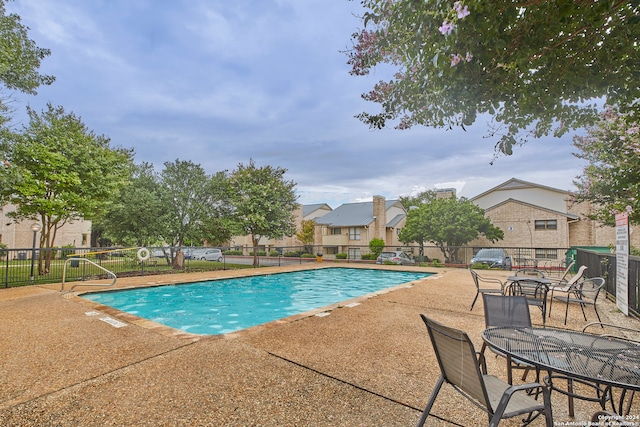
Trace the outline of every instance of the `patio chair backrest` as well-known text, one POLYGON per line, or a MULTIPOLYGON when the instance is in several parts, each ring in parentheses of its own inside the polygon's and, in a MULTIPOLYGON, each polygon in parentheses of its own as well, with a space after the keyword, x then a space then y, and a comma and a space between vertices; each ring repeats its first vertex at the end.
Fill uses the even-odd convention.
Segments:
POLYGON ((566 278, 576 262, 575 260, 572 260, 567 266, 562 276, 558 279, 560 283, 561 282, 565 282, 567 281, 566 278))
POLYGON ((486 408, 493 412, 487 393, 473 344, 465 332, 445 326, 421 314, 421 317, 426 325, 444 380, 462 391, 486 408))
POLYGON ((532 327, 529 306, 526 296, 504 296, 492 294, 483 294, 483 301, 485 317, 485 324, 486 328, 503 326, 526 327, 532 327))
POLYGON ((587 270, 587 266, 583 265, 581 266, 580 266, 577 272, 571 279, 567 281, 567 285, 572 285, 578 283, 583 277, 585 270, 587 270))
POLYGON ((500 285, 500 288, 502 288, 504 284, 503 285, 502 281, 497 278, 491 277, 484 277, 480 275, 475 271, 471 268, 469 268, 469 270, 471 274, 475 284, 476 288, 480 289, 481 285, 481 281, 483 283, 489 283, 492 285, 500 285))
POLYGON ((586 332, 595 334, 595 332, 587 331, 591 327, 599 326, 603 332, 598 334, 597 335, 625 340, 633 342, 640 344, 640 330, 636 328, 629 327, 615 324, 599 322, 591 322, 583 328, 582 332, 586 332), (610 331, 614 331, 613 333, 610 331))
POLYGON ((578 294, 581 299, 595 303, 601 290, 605 283, 604 278, 597 277, 595 278, 585 279, 576 285, 578 294))
POLYGON ((474 269, 469 268, 469 270, 471 274, 475 284, 476 288, 479 288, 479 277, 478 273, 473 270, 474 269))

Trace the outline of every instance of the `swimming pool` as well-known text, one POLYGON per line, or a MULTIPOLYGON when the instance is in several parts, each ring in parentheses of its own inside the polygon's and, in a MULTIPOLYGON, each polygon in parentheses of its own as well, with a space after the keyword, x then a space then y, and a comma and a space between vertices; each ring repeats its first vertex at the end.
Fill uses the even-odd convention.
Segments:
POLYGON ((229 333, 354 298, 398 285, 427 277, 432 273, 425 273, 349 268, 324 268, 302 271, 174 285, 84 294, 83 298, 162 324, 191 333, 208 335, 229 333))

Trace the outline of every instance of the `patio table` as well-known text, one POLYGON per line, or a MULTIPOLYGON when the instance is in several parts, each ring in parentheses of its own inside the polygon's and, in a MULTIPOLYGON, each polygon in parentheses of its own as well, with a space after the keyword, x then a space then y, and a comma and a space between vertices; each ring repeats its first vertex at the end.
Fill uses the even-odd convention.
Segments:
POLYGON ((640 391, 640 345, 633 342, 574 331, 545 328, 498 327, 486 329, 482 334, 483 340, 490 346, 506 354, 508 358, 513 358, 529 363, 538 369, 548 371, 549 375, 544 381, 551 389, 569 396, 569 415, 573 417, 573 398, 598 402, 604 410, 607 401, 611 402, 613 411, 621 415, 626 391, 640 391), (572 385, 573 381, 590 386, 598 392, 598 398, 575 394, 572 385), (564 390, 553 386, 553 378, 568 379, 568 389, 564 390), (616 408, 611 388, 619 388, 623 390, 616 408))

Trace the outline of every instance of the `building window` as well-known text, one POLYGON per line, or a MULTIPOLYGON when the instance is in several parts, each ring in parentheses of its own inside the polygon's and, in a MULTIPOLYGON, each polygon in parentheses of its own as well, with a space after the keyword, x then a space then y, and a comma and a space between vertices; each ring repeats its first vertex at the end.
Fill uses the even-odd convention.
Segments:
POLYGON ((87 244, 88 236, 88 234, 84 233, 82 235, 82 244, 83 246, 87 244))
POLYGON ((341 228, 337 227, 339 228, 334 227, 329 229, 329 234, 332 235, 340 235, 341 233, 341 228))
POLYGON ((557 259, 557 250, 555 249, 540 249, 536 248, 535 251, 535 257, 538 259, 557 259))
POLYGON ((348 257, 351 260, 359 260, 361 259, 360 248, 349 248, 348 257))
POLYGON ((349 230, 349 240, 360 240, 360 227, 350 227, 349 230))
POLYGON ((557 220, 535 220, 535 230, 556 230, 557 228, 557 220))

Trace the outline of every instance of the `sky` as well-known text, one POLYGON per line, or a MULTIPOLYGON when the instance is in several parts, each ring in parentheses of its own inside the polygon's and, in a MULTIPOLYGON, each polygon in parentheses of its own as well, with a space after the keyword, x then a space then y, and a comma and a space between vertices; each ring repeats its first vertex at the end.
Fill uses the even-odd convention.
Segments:
POLYGON ((343 203, 366 201, 378 194, 389 199, 437 188, 456 188, 458 196, 473 197, 514 177, 563 190, 576 189, 572 182, 582 173, 583 161, 575 157, 571 137, 535 139, 515 149, 512 156, 501 156, 493 163, 495 139, 487 138, 489 117, 482 117, 465 131, 418 127, 407 130, 372 130, 353 116, 364 111, 377 112, 378 105, 361 100, 361 94, 370 91, 376 82, 389 77, 381 69, 365 77, 350 76, 345 51, 351 47, 351 34, 362 28, 362 11, 359 0, 60 0, 17 0, 7 3, 7 11, 19 14, 37 45, 52 51, 43 61, 39 72, 57 77, 53 85, 40 87, 37 95, 15 94, 17 112, 14 125, 26 124, 26 105, 40 112, 50 103, 78 116, 92 132, 111 138, 111 146, 134 149, 136 163, 149 162, 160 172, 165 162, 191 161, 202 166, 209 175, 224 170, 231 171, 253 159, 257 166, 286 167, 285 179, 294 181, 301 204, 327 203, 334 208, 343 203))

